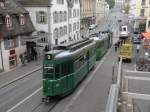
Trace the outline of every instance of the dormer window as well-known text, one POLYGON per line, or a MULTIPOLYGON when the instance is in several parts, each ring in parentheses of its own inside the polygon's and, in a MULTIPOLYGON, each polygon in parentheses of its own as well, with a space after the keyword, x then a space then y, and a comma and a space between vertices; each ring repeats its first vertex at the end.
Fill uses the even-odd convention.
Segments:
POLYGON ((0 0, 0 7, 3 8, 4 8, 5 4, 5 0, 0 0))
POLYGON ((5 20, 6 26, 7 28, 11 28, 12 26, 12 17, 11 19, 10 15, 6 15, 5 20))
POLYGON ((25 17, 22 13, 20 16, 20 25, 24 25, 25 23, 25 17))

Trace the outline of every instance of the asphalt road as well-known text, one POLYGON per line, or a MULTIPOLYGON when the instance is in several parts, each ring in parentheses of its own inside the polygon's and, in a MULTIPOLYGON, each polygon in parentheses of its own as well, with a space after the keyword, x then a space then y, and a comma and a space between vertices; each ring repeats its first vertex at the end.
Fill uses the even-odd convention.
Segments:
POLYGON ((42 75, 41 71, 38 71, 32 74, 32 75, 18 81, 6 87, 1 89, 0 92, 0 112, 7 112, 5 111, 9 109, 16 104, 21 101, 32 93, 36 90, 42 86, 42 75))

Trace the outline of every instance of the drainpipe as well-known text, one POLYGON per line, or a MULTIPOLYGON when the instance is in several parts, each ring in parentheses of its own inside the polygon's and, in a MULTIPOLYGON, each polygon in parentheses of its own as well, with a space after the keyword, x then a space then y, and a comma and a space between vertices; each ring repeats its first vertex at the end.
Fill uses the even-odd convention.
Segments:
MULTIPOLYGON (((2 40, 3 39, 0 39, 0 51, 2 62, 2 71, 4 71, 3 59, 2 50, 1 44, 2 40)), ((0 34, 0 38, 2 37, 0 34)))
POLYGON ((52 37, 50 29, 51 31, 51 16, 50 9, 51 11, 51 6, 48 6, 47 10, 48 9, 47 19, 48 27, 48 44, 49 48, 52 48, 52 37))
MULTIPOLYGON (((68 23, 68 28, 67 26, 68 30, 67 28, 68 34, 68 40, 70 43, 70 30, 69 26, 70 28, 69 22, 70 18, 69 17, 69 4, 67 2, 67 6, 68 12, 67 13, 68 19, 67 17, 68 21, 67 19, 68 23)), ((72 9, 71 8, 71 10, 72 10, 72 9)), ((72 26, 73 26, 73 25, 72 24, 72 26)), ((72 27, 71 26, 71 28, 72 28, 72 27)))

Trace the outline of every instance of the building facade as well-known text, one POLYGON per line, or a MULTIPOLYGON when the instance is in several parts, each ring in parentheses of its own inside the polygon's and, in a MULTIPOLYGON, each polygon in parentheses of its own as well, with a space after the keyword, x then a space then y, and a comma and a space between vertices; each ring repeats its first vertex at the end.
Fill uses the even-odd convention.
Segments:
POLYGON ((150 11, 149 10, 150 0, 136 0, 135 7, 135 24, 138 24, 139 26, 140 33, 141 31, 144 32, 146 30, 148 30, 149 24, 149 18, 150 14, 149 13, 150 11))
POLYGON ((106 0, 96 0, 96 24, 97 24, 102 21, 104 17, 108 15, 109 9, 109 5, 107 4, 108 3, 104 1, 106 0))
POLYGON ((87 27, 92 24, 95 24, 96 18, 96 7, 95 9, 96 5, 96 0, 80 0, 81 4, 81 9, 80 7, 81 11, 81 28, 83 28, 87 27))
POLYGON ((115 0, 115 4, 117 8, 123 9, 125 1, 126 0, 115 0))
POLYGON ((150 32, 150 0, 149 0, 148 5, 148 7, 147 18, 146 23, 146 31, 150 32))
POLYGON ((80 37, 79 34, 79 28, 78 28, 80 25, 80 4, 79 0, 72 0, 74 1, 66 0, 50 0, 52 1, 46 0, 42 1, 36 0, 18 0, 25 8, 25 9, 29 11, 30 15, 30 16, 37 31, 41 31, 47 33, 48 35, 48 44, 52 46, 53 45, 61 44, 69 42, 77 39, 80 37), (70 10, 70 16, 69 13, 68 13, 70 10))
POLYGON ((68 30, 69 41, 72 41, 80 39, 80 1, 78 0, 74 0, 73 3, 69 3, 68 1, 68 27, 69 25, 68 30))
POLYGON ((11 69, 15 68, 20 62, 19 60, 20 54, 24 54, 26 51, 26 43, 23 41, 23 37, 30 35, 34 30, 34 28, 30 19, 29 14, 25 9, 12 0, 0 0, 0 71, 8 71, 11 69))

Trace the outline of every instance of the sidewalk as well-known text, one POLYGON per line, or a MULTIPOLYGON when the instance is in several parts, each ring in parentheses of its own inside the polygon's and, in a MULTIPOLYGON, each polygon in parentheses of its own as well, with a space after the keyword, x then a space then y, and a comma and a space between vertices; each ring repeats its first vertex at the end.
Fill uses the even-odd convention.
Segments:
POLYGON ((21 65, 10 71, 6 72, 0 73, 0 85, 2 85, 13 80, 17 78, 25 75, 26 74, 31 72, 32 71, 33 71, 38 68, 42 66, 42 62, 43 58, 39 58, 36 62, 33 62, 33 61, 29 63, 26 64, 28 65, 23 66, 21 65))

